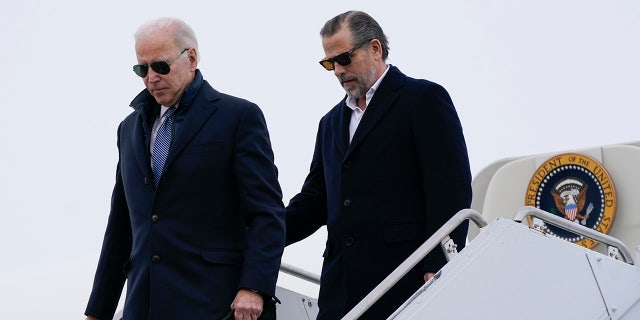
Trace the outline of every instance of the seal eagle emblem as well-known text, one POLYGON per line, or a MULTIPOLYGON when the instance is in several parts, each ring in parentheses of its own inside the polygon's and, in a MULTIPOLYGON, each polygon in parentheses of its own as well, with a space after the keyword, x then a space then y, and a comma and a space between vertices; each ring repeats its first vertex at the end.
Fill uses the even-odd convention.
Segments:
MULTIPOLYGON (((525 205, 536 207, 600 232, 608 234, 615 218, 616 198, 615 186, 606 168, 598 161, 586 155, 574 153, 567 153, 550 157, 541 164, 534 173, 527 188, 525 200, 525 205)), ((594 248, 598 243, 592 239, 581 236, 552 225, 547 224, 543 227, 547 233, 588 248, 594 248)))

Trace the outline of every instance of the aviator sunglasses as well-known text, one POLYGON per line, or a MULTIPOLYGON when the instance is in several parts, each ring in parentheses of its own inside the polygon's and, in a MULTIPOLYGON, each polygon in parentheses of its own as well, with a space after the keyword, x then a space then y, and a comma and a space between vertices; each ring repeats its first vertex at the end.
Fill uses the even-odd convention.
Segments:
MULTIPOLYGON (((149 67, 157 73, 163 75, 170 73, 170 63, 163 61, 157 61, 150 64, 139 64, 133 66, 133 71, 139 76, 143 78, 147 76, 149 67)), ((190 49, 186 48, 176 57, 178 57, 190 49)))
POLYGON ((335 69, 334 63, 336 62, 342 66, 348 66, 351 62, 351 56, 357 49, 370 42, 371 40, 364 42, 355 46, 350 50, 342 53, 331 58, 326 58, 318 62, 328 71, 331 71, 335 69))

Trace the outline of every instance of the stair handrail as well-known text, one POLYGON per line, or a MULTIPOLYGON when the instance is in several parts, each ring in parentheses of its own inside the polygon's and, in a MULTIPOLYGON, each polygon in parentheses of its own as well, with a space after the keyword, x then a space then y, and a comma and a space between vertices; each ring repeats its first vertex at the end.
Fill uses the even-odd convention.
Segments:
POLYGON ((318 285, 320 284, 320 276, 316 274, 300 268, 290 265, 286 263, 281 263, 280 270, 282 272, 318 285))
POLYGON ((543 221, 572 232, 589 238, 604 244, 608 246, 617 248, 621 255, 624 262, 633 265, 634 261, 629 250, 623 242, 613 237, 590 228, 578 224, 533 206, 522 206, 516 213, 513 218, 514 221, 521 222, 526 218, 531 216, 541 219, 543 221))
POLYGON ((353 320, 357 319, 376 302, 403 277, 414 267, 430 252, 439 244, 443 242, 456 228, 468 219, 474 222, 479 228, 483 228, 488 224, 481 214, 472 209, 462 209, 451 218, 406 259, 392 272, 340 320, 353 320))

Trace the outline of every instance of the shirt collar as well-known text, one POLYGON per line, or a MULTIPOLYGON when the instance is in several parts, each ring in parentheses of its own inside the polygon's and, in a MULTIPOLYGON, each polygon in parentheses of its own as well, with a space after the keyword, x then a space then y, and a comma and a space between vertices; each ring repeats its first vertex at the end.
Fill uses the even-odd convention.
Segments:
MULTIPOLYGON (((372 98, 375 92, 379 86, 382 80, 386 75, 387 74, 390 67, 387 64, 387 67, 385 71, 371 87, 367 92, 365 95, 365 104, 367 107, 372 98)), ((346 100, 345 102, 347 106, 348 107, 353 110, 354 110, 358 107, 356 101, 357 100, 353 97, 348 95, 346 100)))

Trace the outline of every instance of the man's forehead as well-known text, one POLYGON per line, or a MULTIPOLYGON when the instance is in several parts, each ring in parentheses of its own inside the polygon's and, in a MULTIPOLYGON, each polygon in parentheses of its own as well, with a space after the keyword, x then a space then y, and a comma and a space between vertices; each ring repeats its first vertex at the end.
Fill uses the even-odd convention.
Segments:
POLYGON ((138 60, 145 60, 149 59, 156 60, 161 60, 168 59, 172 55, 173 51, 176 51, 175 46, 176 47, 173 41, 166 41, 166 39, 145 39, 137 42, 135 47, 136 53, 138 60))
POLYGON ((322 38, 322 45, 326 53, 332 53, 337 52, 341 53, 348 50, 352 48, 352 34, 347 27, 342 27, 339 31, 332 35, 322 38))
POLYGON ((168 34, 158 33, 154 33, 146 36, 142 38, 137 39, 136 44, 135 43, 136 48, 141 47, 169 47, 175 45, 175 40, 172 36, 168 34))
POLYGON ((352 42, 349 40, 340 39, 340 40, 329 41, 325 42, 323 40, 323 47, 325 54, 330 57, 330 56, 334 56, 338 54, 340 54, 349 50, 352 48, 352 42))

